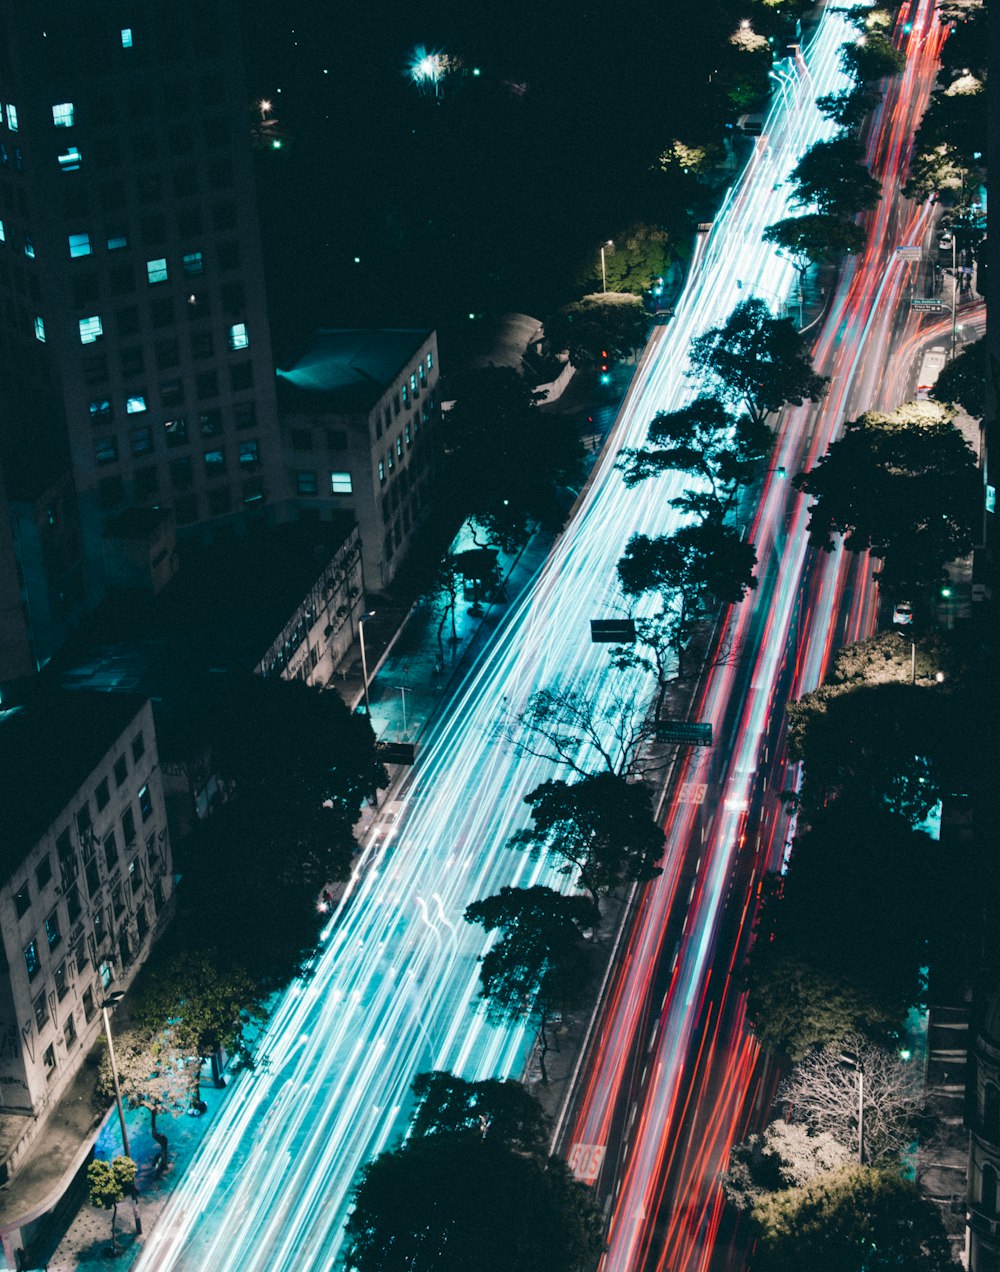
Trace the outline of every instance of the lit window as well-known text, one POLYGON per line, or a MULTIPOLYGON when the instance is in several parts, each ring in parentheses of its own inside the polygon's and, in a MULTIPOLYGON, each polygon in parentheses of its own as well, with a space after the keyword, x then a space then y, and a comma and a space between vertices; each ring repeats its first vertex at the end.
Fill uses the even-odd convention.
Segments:
POLYGON ((95 462, 99 465, 117 462, 118 456, 118 446, 117 439, 113 436, 102 437, 94 440, 94 448, 95 462))
POLYGON ((145 785, 139 792, 138 798, 141 817, 143 822, 147 822, 152 815, 153 807, 148 785, 145 785))
POLYGON ((167 263, 165 259, 161 258, 147 261, 147 275, 149 284, 154 284, 168 281, 168 275, 167 263))
POLYGON ((107 249, 110 251, 120 250, 126 248, 128 244, 127 234, 122 233, 118 233, 107 238, 107 249))
POLYGON ((36 254, 33 243, 33 239, 25 234, 24 241, 24 253, 26 257, 34 259, 36 254))
POLYGON ((245 323, 238 323, 232 325, 229 330, 229 346, 231 350, 238 350, 247 348, 249 345, 248 335, 245 323))
POLYGON ((131 28, 122 28, 120 32, 122 48, 131 48, 133 45, 133 36, 131 28))
POLYGON ((247 469, 256 467, 259 462, 259 445, 257 440, 247 440, 239 443, 239 461, 241 468, 247 469))
POLYGON ((89 405, 90 420, 92 424, 105 423, 110 422, 113 417, 113 411, 111 401, 105 398, 105 399, 92 400, 89 405))
POLYGON ((297 493, 303 495, 314 495, 318 493, 317 476, 316 471, 301 470, 296 473, 297 487, 297 493))
POLYGON ((37 941, 33 938, 23 950, 27 972, 29 979, 33 978, 40 970, 40 963, 38 952, 37 941))
POLYGON ((174 447, 187 444, 188 438, 188 427, 186 418, 181 417, 165 421, 163 425, 165 439, 167 447, 174 447))
POLYGON ((83 233, 78 234, 69 234, 68 239, 70 256, 74 258, 88 256, 91 254, 91 247, 89 234, 83 233))
POLYGON ((79 330, 81 343, 86 344, 96 342, 103 334, 102 322, 100 316, 92 316, 79 320, 79 330))
POLYGON ((70 147, 65 152, 58 154, 58 161, 61 171, 66 172, 78 170, 81 166, 82 155, 77 147, 70 147))
POLYGON ((206 476, 213 477, 221 474, 225 472, 225 456, 223 448, 219 448, 204 453, 204 464, 206 476))
POLYGON ((404 383, 401 387, 401 393, 403 406, 405 409, 408 405, 409 399, 408 386, 404 383))
POLYGON ((48 945, 50 950, 55 948, 61 943, 62 937, 60 927, 59 918, 57 910, 53 910, 45 921, 45 927, 48 945))
POLYGON ((146 412, 147 407, 144 395, 133 395, 126 398, 126 413, 131 414, 146 412))
POLYGON ((403 453, 403 445, 401 436, 397 436, 395 445, 397 458, 402 459, 403 453))
POLYGON ((331 494, 351 494, 353 490, 351 474, 348 472, 332 472, 330 478, 331 494))
POLYGON ((426 366, 429 372, 433 367, 433 356, 430 351, 426 356, 426 366))
POLYGON ((421 386, 426 387, 427 382, 426 371, 423 363, 418 364, 418 373, 421 386))
POLYGON ((34 333, 37 340, 44 343, 46 339, 44 321, 41 316, 34 316, 34 333))
POLYGON ((411 427, 409 423, 407 423, 404 428, 404 435, 406 444, 408 447, 411 443, 411 427))
POLYGON ((203 271, 203 255, 201 251, 187 253, 183 255, 183 269, 185 274, 190 275, 200 275, 203 271))
POLYGON ((12 132, 18 131, 18 113, 16 107, 12 104, 8 104, 7 108, 8 126, 12 132))
POLYGON ((74 125, 75 121, 75 111, 73 103, 62 103, 52 107, 53 124, 58 127, 70 127, 74 125))
POLYGON ((410 382, 410 388, 412 393, 417 394, 417 383, 416 374, 414 373, 409 376, 410 382))
POLYGON ((0 219, 0 242, 6 242, 6 233, 4 223, 2 219, 0 219))
POLYGON ((151 427, 144 426, 130 431, 130 446, 132 454, 139 456, 150 453, 153 447, 151 427))
POLYGON ((386 479, 385 461, 381 458, 378 462, 379 483, 384 483, 386 479))

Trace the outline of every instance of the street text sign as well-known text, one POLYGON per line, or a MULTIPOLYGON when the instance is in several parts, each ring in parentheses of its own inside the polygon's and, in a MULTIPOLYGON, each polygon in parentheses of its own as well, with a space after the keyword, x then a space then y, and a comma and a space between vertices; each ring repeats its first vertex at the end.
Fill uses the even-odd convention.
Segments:
POLYGON ((712 723, 696 723, 668 721, 656 724, 656 737, 658 741, 685 745, 706 746, 712 746, 712 723))

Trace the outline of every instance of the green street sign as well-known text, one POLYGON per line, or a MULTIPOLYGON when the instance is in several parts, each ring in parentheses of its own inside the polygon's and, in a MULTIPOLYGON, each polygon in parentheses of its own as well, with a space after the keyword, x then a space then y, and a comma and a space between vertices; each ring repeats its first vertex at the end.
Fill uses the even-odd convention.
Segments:
POLYGON ((703 746, 712 746, 712 726, 710 722, 702 722, 696 723, 667 721, 657 724, 655 734, 658 741, 682 745, 703 746))
POLYGON ((912 298, 910 302, 911 308, 913 310, 936 312, 942 311, 945 307, 944 303, 940 300, 936 298, 912 298))

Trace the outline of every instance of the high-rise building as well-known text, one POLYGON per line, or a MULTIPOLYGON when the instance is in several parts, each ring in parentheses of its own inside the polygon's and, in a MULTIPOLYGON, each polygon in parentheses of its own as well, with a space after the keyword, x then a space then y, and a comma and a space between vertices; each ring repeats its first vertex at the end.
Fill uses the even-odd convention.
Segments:
POLYGON ((0 0, 0 353, 6 371, 0 391, 0 432, 6 453, 18 460, 40 453, 72 472, 91 603, 104 592, 109 522, 131 505, 171 508, 180 534, 208 537, 278 513, 284 493, 251 151, 251 109, 240 43, 237 0, 97 0, 85 6, 61 0, 38 6, 0 0))

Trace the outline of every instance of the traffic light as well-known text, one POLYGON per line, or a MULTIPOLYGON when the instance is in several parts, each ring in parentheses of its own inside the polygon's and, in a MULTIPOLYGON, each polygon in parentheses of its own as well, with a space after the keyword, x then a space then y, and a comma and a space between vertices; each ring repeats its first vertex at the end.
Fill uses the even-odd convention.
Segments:
POLYGON ((609 354, 607 350, 602 350, 601 353, 599 366, 600 372, 600 382, 605 385, 610 382, 610 367, 609 354))

